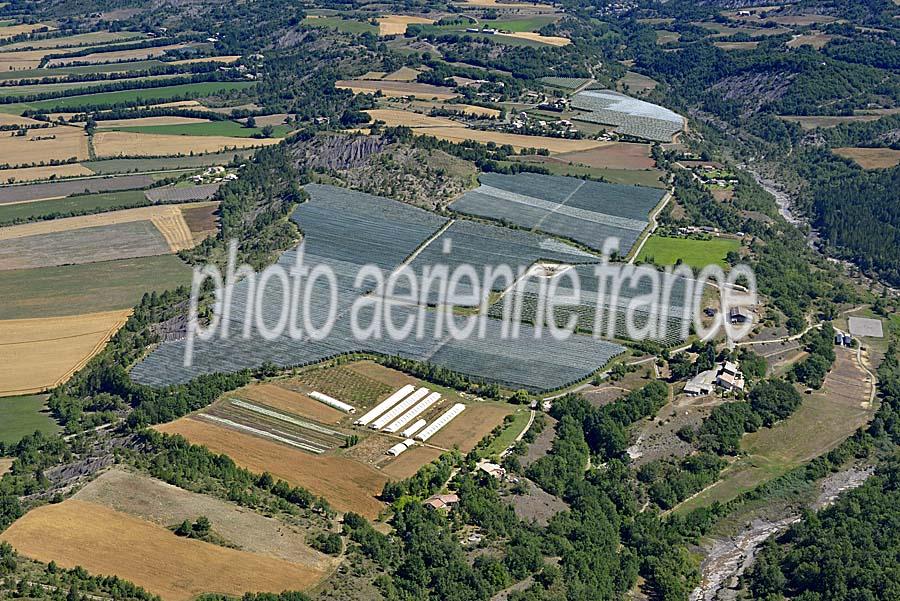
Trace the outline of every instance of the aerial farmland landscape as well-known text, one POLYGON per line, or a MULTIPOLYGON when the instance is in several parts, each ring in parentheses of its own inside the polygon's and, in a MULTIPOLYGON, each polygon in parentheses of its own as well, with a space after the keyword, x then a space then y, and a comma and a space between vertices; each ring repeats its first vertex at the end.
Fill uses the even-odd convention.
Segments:
POLYGON ((0 3, 0 599, 102 601, 897 601, 900 593, 900 5, 896 0, 603 0, 243 1, 13 0, 0 3))

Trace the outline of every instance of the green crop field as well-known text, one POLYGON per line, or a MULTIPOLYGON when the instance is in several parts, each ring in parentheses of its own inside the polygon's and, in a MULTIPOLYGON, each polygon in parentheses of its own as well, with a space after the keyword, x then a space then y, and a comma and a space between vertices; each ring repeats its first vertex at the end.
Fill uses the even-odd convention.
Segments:
POLYGON ((638 256, 638 261, 651 261, 659 266, 674 265, 679 259, 685 264, 700 269, 711 263, 716 263, 723 267, 728 266, 724 259, 729 251, 737 251, 740 247, 740 242, 734 239, 726 238, 715 238, 708 240, 701 240, 655 236, 649 238, 638 256))
POLYGON ((255 82, 243 82, 203 82, 144 89, 128 90, 75 96, 32 102, 0 105, 0 112, 19 114, 26 110, 75 110, 86 107, 99 105, 103 106, 136 104, 141 101, 167 101, 180 98, 200 98, 217 94, 221 92, 246 89, 255 86, 255 82))
POLYGON ((507 31, 516 32, 535 32, 545 26, 559 20, 555 16, 535 16, 534 17, 508 20, 491 20, 479 22, 485 27, 507 31))
POLYGON ((128 308, 136 305, 145 292, 162 291, 190 284, 192 269, 174 255, 157 256, 66 266, 4 271, 0 272, 0 287, 4 292, 3 302, 0 306, 0 320, 39 317, 74 315, 128 308))
MULTIPOLYGON (((262 128, 249 128, 239 123, 227 120, 198 123, 171 125, 133 126, 116 126, 108 130, 138 133, 195 136, 220 136, 249 138, 262 133, 262 128)), ((283 137, 292 130, 287 125, 273 126, 273 137, 283 137)))
POLYGON ((326 27, 336 29, 342 32, 356 34, 369 33, 378 34, 378 27, 374 26, 367 22, 354 20, 344 19, 337 17, 325 17, 311 18, 307 17, 301 22, 305 25, 319 27, 326 27))
MULTIPOLYGON (((29 96, 40 94, 60 93, 75 89, 84 89, 86 93, 91 89, 95 89, 99 86, 103 86, 105 82, 99 81, 97 82, 71 82, 55 83, 35 84, 15 86, 6 86, 0 87, 0 98, 5 97, 9 98, 29 96)), ((175 77, 183 77, 183 75, 177 74, 169 74, 167 75, 158 75, 129 79, 128 78, 116 80, 115 84, 125 86, 129 84, 133 85, 145 81, 168 79, 175 77)))
POLYGON ((50 416, 46 409, 46 401, 49 395, 29 395, 24 396, 0 398, 0 443, 16 443, 24 437, 37 431, 45 433, 55 433, 60 429, 50 416))
POLYGON ((32 220, 45 219, 55 215, 80 214, 115 209, 128 208, 152 204, 145 198, 143 190, 128 190, 124 191, 73 196, 65 198, 21 203, 0 205, 0 225, 7 224, 20 220, 32 220))
POLYGON ((140 71, 164 65, 162 61, 151 59, 151 60, 117 63, 112 63, 66 67, 43 68, 9 71, 0 71, 0 80, 19 79, 37 79, 47 77, 101 73, 140 71))

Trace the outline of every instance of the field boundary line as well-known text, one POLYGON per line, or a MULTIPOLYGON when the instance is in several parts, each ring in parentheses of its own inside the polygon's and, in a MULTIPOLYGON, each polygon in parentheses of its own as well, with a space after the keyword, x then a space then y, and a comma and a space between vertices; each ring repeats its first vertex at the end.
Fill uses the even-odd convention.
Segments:
POLYGON ((658 227, 658 223, 657 218, 663 209, 669 202, 673 196, 672 191, 668 189, 665 195, 655 209, 649 216, 648 225, 645 231, 641 234, 639 244, 629 252, 628 264, 633 264, 637 257, 648 240, 658 227))

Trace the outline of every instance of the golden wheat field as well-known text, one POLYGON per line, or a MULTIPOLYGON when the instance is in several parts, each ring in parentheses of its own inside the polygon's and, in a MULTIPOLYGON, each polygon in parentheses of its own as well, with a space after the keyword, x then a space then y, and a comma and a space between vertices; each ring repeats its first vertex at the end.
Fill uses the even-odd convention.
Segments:
POLYGON ((445 109, 455 111, 474 116, 484 116, 494 118, 498 118, 501 112, 500 110, 491 108, 465 104, 442 104, 438 107, 445 109))
POLYGON ((42 122, 18 115, 6 113, 0 113, 0 126, 19 125, 40 125, 42 122))
POLYGON ((66 568, 81 566, 94 574, 113 574, 136 584, 168 601, 187 601, 206 592, 238 597, 247 591, 276 592, 308 589, 325 575, 321 571, 293 562, 177 536, 166 528, 92 502, 70 499, 62 503, 48 505, 32 510, 7 529, 0 537, 26 556, 45 562, 53 561, 66 568))
POLYGON ((148 220, 158 229, 173 252, 191 248, 195 245, 194 236, 184 218, 183 210, 215 206, 215 201, 199 203, 192 203, 181 205, 157 205, 44 221, 15 225, 0 229, 0 241, 45 234, 148 220))
POLYGON ((112 335, 125 323, 131 311, 127 310, 114 311, 62 317, 8 320, 0 320, 0 396, 7 396, 34 393, 53 387, 65 381, 76 371, 85 365, 89 359, 99 352, 112 335))
MULTIPOLYGON (((403 66, 393 72, 387 74, 383 73, 381 77, 375 77, 372 79, 382 79, 386 81, 402 81, 411 82, 416 81, 420 71, 411 67, 403 66)), ((363 76, 362 79, 368 79, 367 77, 363 76)))
POLYGON ((900 150, 896 150, 889 148, 856 148, 848 147, 846 148, 837 148, 832 151, 837 154, 854 161, 865 169, 885 169, 893 167, 900 164, 900 150))
POLYGON ((267 139, 241 138, 218 136, 195 136, 165 135, 123 132, 99 132, 93 137, 95 150, 98 157, 189 155, 191 153, 210 153, 240 148, 247 148, 270 145, 279 143, 280 139, 271 138, 267 139))
POLYGON ((396 109, 373 109, 364 111, 371 116, 373 120, 385 122, 387 127, 404 126, 415 128, 424 127, 461 127, 461 124, 450 119, 442 117, 435 117, 415 112, 396 109))
POLYGON ((17 168, 4 170, 0 170, 0 183, 37 181, 49 179, 54 176, 58 178, 93 175, 94 173, 79 163, 68 163, 64 165, 23 168, 17 168))
POLYGON ((51 30, 55 29, 53 26, 42 23, 37 23, 33 24, 22 24, 10 25, 6 27, 0 28, 0 39, 7 39, 22 34, 32 32, 45 27, 51 30))
POLYGON ((433 19, 413 16, 401 15, 389 15, 378 18, 379 28, 379 35, 383 36, 396 35, 401 35, 405 34, 409 24, 429 24, 434 22, 433 19))
POLYGON ((35 50, 12 52, 0 52, 0 70, 4 71, 15 70, 33 69, 38 67, 43 57, 56 51, 52 49, 40 49, 35 50))
POLYGON ((0 132, 0 162, 6 163, 10 166, 31 166, 35 164, 48 163, 53 160, 64 161, 71 159, 84 160, 88 159, 88 140, 87 136, 82 128, 63 126, 57 126, 52 128, 40 129, 32 129, 24 136, 14 135, 14 132, 0 132))

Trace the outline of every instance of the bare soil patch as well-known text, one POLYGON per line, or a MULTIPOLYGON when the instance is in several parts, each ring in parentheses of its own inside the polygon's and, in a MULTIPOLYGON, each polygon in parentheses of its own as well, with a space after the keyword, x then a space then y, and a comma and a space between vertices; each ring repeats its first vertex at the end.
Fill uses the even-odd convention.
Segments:
POLYGON ((400 480, 408 478, 415 474, 421 467, 433 461, 442 455, 443 452, 437 449, 429 447, 417 446, 405 452, 380 468, 382 472, 394 480, 400 480))
POLYGON ((227 454, 239 465, 257 473, 267 471, 291 484, 305 487, 315 494, 324 497, 340 512, 355 511, 373 520, 385 506, 374 497, 380 494, 387 479, 376 470, 357 461, 334 455, 315 456, 284 445, 196 419, 188 417, 155 428, 162 432, 182 435, 193 443, 206 446, 214 452, 227 454))
POLYGON ((628 143, 620 142, 584 151, 566 153, 558 155, 558 159, 600 168, 641 170, 655 168, 655 162, 650 157, 650 146, 645 144, 628 143))
POLYGON ((347 414, 308 397, 304 394, 285 388, 276 384, 254 384, 235 391, 227 396, 245 399, 262 403, 276 409, 280 409, 327 424, 338 424, 347 414))
POLYGON ((430 439, 428 443, 448 449, 456 447, 465 453, 473 449, 479 441, 498 425, 502 424, 505 417, 513 413, 511 406, 491 403, 468 404, 464 411, 430 439))
POLYGON ((217 215, 218 207, 218 203, 212 203, 199 206, 185 206, 181 208, 182 217, 193 235, 193 244, 195 245, 204 239, 215 234, 218 230, 218 224, 219 220, 217 215))
POLYGON ((538 487, 534 482, 523 478, 528 488, 527 492, 522 495, 511 494, 503 497, 503 501, 512 506, 517 517, 525 522, 534 522, 544 528, 553 516, 560 512, 568 509, 567 504, 562 500, 538 487))
POLYGON ((0 458, 0 477, 10 470, 15 459, 13 458, 0 458))

